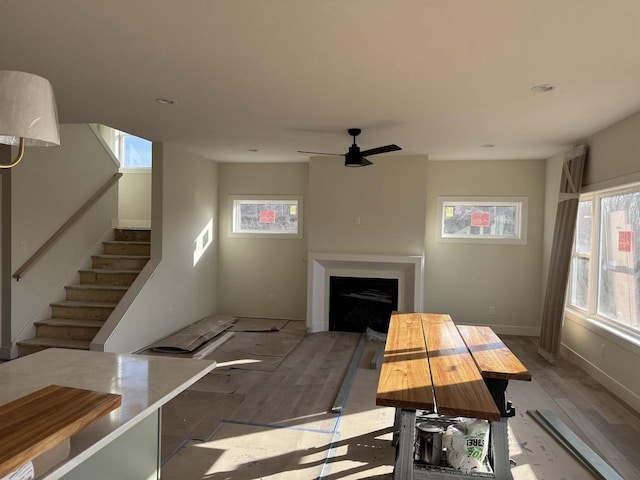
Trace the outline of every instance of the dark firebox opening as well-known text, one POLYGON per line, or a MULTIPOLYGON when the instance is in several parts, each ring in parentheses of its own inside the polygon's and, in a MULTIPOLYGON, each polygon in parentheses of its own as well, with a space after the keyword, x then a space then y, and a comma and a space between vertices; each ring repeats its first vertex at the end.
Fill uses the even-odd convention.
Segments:
POLYGON ((329 330, 335 331, 364 332, 367 327, 377 332, 387 333, 391 313, 398 309, 398 279, 349 277, 342 277, 330 276, 329 330))

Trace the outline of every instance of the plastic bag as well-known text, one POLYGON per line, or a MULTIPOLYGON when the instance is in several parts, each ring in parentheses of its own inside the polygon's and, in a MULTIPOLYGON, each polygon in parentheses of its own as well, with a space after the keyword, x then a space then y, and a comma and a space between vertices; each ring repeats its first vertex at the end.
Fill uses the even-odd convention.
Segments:
POLYGON ((485 420, 475 419, 463 419, 458 423, 448 427, 443 436, 442 443, 447 452, 447 461, 449 465, 465 473, 478 472, 485 472, 489 471, 484 464, 488 449, 489 439, 489 422, 485 420))

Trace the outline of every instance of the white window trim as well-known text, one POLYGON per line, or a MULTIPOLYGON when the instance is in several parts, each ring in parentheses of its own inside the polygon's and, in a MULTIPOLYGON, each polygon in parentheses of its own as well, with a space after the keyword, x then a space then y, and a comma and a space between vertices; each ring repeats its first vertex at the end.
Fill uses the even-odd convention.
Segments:
POLYGON ((437 218, 436 241, 443 243, 464 243, 526 245, 527 241, 528 209, 528 197, 522 196, 450 196, 446 197, 438 197, 437 208, 437 218), (496 236, 484 236, 480 237, 470 236, 451 236, 442 234, 443 226, 443 212, 445 203, 458 203, 515 204, 519 206, 518 225, 519 236, 511 238, 496 236))
POLYGON ((616 324, 608 319, 597 315, 589 316, 588 313, 576 307, 567 304, 565 311, 565 321, 571 321, 611 341, 635 354, 640 354, 640 334, 628 330, 620 327, 625 325, 616 324))
POLYGON ((232 238, 247 238, 280 239, 303 239, 303 195, 246 195, 228 195, 228 213, 229 217, 228 228, 228 236, 232 238), (240 232, 233 232, 235 214, 234 209, 236 200, 250 200, 258 202, 263 202, 267 203, 281 201, 297 201, 298 229, 297 233, 263 232, 258 233, 240 232))
MULTIPOLYGON (((598 265, 590 264, 588 295, 588 308, 585 310, 570 303, 571 282, 571 275, 569 275, 565 308, 565 320, 570 320, 605 338, 610 340, 636 354, 640 354, 640 332, 619 322, 612 320, 597 313, 598 291, 597 285, 598 279, 598 265)), ((594 261, 594 252, 598 252, 595 261, 599 263, 600 247, 600 199, 613 193, 620 194, 637 189, 640 185, 637 175, 622 178, 626 180, 631 180, 630 183, 612 185, 608 184, 606 188, 597 189, 589 188, 580 195, 580 201, 592 201, 592 214, 593 222, 597 222, 597 234, 593 235, 594 225, 592 229, 591 250, 589 255, 590 261, 594 261)), ((572 259, 575 254, 575 245, 572 249, 572 259)))
POLYGON ((120 167, 119 170, 120 173, 135 174, 141 173, 142 174, 151 174, 152 170, 152 167, 134 167, 130 168, 126 167, 120 167))

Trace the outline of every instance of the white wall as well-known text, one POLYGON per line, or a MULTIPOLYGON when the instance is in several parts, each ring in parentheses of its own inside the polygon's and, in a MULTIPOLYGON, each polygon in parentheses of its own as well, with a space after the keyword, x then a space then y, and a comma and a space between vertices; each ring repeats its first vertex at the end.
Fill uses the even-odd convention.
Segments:
POLYGON ((583 181, 583 185, 588 188, 610 180, 615 184, 615 180, 628 175, 640 175, 640 111, 595 134, 588 139, 589 152, 583 181))
MULTIPOLYGON (((600 382, 640 412, 640 376, 637 369, 640 364, 640 346, 612 334, 594 325, 566 315, 563 330, 563 353, 579 364, 600 382)), ((601 186, 611 187, 622 182, 640 181, 640 111, 616 124, 590 137, 587 142, 589 149, 585 172, 584 189, 592 189, 601 186)))
POLYGON ((216 313, 216 272, 218 242, 216 233, 218 168, 217 164, 169 144, 153 143, 153 207, 152 230, 152 258, 149 264, 156 265, 148 281, 127 309, 116 329, 108 334, 102 332, 93 340, 106 351, 119 352, 131 352, 142 348, 209 315, 216 313), (213 226, 213 241, 194 266, 194 254, 197 238, 210 221, 213 226))
POLYGON ((387 156, 372 158, 374 164, 363 168, 348 168, 344 166, 344 159, 340 157, 314 157, 310 159, 309 200, 306 207, 309 233, 308 248, 310 252, 404 255, 422 255, 424 250, 424 233, 427 162, 426 156, 387 156))
POLYGON ((151 219, 152 171, 131 171, 123 170, 123 175, 119 182, 118 188, 119 192, 118 218, 121 226, 149 226, 151 219))
POLYGON ((541 310, 541 267, 545 162, 539 160, 519 161, 449 161, 429 162, 427 173, 427 206, 426 213, 424 302, 426 311, 450 314, 457 323, 491 325, 497 333, 538 335, 541 310), (528 200, 527 245, 505 245, 462 243, 442 243, 436 241, 438 224, 437 201, 439 196, 526 196, 528 200), (489 306, 495 307, 495 315, 489 315, 489 306))
POLYGON ((273 164, 220 164, 220 233, 218 301, 219 313, 304 318, 307 266, 304 262, 307 252, 397 255, 425 255, 424 297, 425 310, 450 313, 457 322, 493 325, 499 332, 538 335, 541 307, 542 238, 545 174, 545 161, 430 162, 425 156, 389 156, 376 158, 373 165, 365 168, 345 168, 341 158, 312 157, 309 165, 273 164), (436 242, 437 197, 452 195, 527 196, 529 208, 528 241, 526 245, 441 244, 436 242), (249 193, 304 194, 305 240, 236 239, 227 237, 228 221, 227 195, 249 193), (496 316, 488 316, 488 306, 496 307, 496 316), (267 302, 269 293, 275 293, 276 304, 267 302), (305 189, 308 180, 308 196, 305 189))
MULTIPOLYGON (((23 161, 12 169, 12 271, 16 270, 38 249, 98 190, 117 172, 117 168, 95 135, 87 125, 60 125, 61 146, 57 147, 27 149, 23 161)), ((64 280, 79 268, 88 264, 90 252, 111 228, 111 220, 117 216, 117 187, 113 186, 61 239, 19 282, 12 281, 12 308, 11 337, 14 342, 35 335, 35 330, 31 322, 50 316, 48 305, 52 297, 63 298, 64 280)))
POLYGON ((304 319, 306 314, 306 261, 308 228, 308 181, 309 165, 305 163, 283 164, 221 164, 219 179, 219 231, 218 312, 243 316, 304 319), (303 239, 263 238, 232 238, 228 236, 230 205, 227 197, 234 194, 264 194, 303 195, 303 239), (269 295, 273 295, 273 300, 269 301, 269 295))

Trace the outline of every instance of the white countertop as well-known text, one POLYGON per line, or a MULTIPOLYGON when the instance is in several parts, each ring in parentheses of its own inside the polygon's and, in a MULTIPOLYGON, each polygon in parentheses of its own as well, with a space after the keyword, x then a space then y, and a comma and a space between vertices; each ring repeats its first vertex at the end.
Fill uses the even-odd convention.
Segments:
POLYGON ((51 384, 121 394, 123 399, 121 406, 71 438, 71 453, 68 459, 44 475, 40 480, 54 480, 59 478, 194 383, 215 368, 216 361, 199 360, 61 349, 48 349, 43 351, 5 363, 0 364, 0 405, 14 400, 51 384))

